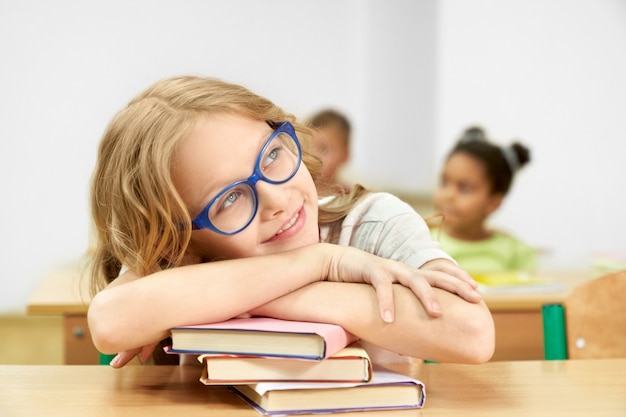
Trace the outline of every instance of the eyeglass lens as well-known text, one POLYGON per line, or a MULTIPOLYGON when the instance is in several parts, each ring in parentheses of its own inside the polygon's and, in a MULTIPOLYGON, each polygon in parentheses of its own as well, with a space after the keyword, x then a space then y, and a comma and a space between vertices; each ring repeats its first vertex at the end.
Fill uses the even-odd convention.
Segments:
MULTIPOLYGON (((214 226, 222 232, 229 233, 240 229, 246 225, 256 213, 257 195, 252 184, 246 181, 233 184, 222 191, 215 199, 208 213, 209 219, 214 226)), ((265 147, 258 160, 256 171, 260 174, 259 179, 272 183, 283 183, 292 177, 298 166, 299 157, 297 144, 289 134, 282 132, 274 137, 265 147)))

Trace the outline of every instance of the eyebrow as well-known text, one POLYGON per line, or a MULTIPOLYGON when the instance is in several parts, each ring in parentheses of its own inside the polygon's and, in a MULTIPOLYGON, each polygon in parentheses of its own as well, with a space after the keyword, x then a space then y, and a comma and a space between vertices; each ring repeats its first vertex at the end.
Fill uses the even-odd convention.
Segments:
MULTIPOLYGON (((259 156, 265 144, 275 131, 276 129, 269 125, 266 126, 270 129, 270 133, 262 133, 256 140, 260 145, 255 152, 254 156, 254 160, 251 166, 251 169, 246 177, 239 177, 233 180, 226 181, 215 185, 206 190, 206 194, 210 196, 210 197, 206 202, 203 207, 207 204, 214 198, 218 195, 217 194, 235 182, 247 179, 248 177, 252 175, 253 171, 256 167, 256 163, 259 156)), ((242 166, 245 164, 237 164, 242 166)), ((242 143, 243 141, 238 142, 242 143)))

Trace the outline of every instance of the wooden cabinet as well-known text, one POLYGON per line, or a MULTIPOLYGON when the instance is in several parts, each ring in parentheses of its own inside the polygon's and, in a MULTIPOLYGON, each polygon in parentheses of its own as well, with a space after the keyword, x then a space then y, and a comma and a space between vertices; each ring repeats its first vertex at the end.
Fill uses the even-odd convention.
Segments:
POLYGON ((496 349, 491 361, 528 360, 540 360, 544 358, 542 317, 541 311, 532 311, 492 311, 494 321, 496 330, 496 349))
POLYGON ((89 302, 88 282, 77 268, 68 268, 56 271, 44 277, 31 296, 27 309, 28 315, 54 315, 63 317, 64 364, 99 364, 99 353, 92 342, 87 321, 87 313, 89 302))
POLYGON ((99 353, 92 343, 91 335, 88 326, 86 314, 73 314, 64 316, 64 360, 65 364, 79 365, 92 364, 99 364, 99 353))

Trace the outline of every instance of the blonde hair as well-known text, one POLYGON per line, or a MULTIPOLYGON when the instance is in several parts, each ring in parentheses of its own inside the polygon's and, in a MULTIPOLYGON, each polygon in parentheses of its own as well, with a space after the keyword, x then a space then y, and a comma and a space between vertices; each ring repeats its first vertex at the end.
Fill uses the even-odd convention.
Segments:
MULTIPOLYGON (((117 277, 123 265, 143 276, 165 268, 180 265, 191 238, 190 215, 171 178, 172 158, 179 143, 187 137, 200 119, 211 113, 226 112, 238 114, 251 119, 264 121, 271 125, 285 121, 291 122, 302 145, 304 162, 315 182, 319 177, 321 162, 310 150, 312 131, 273 103, 241 86, 210 78, 183 76, 164 79, 154 84, 134 99, 113 118, 106 130, 99 146, 97 162, 91 181, 91 209, 94 241, 88 254, 90 262, 91 290, 93 295, 117 277)), ((365 190, 359 189, 357 193, 341 197, 341 203, 328 209, 320 207, 320 224, 328 224, 341 220, 365 190)))

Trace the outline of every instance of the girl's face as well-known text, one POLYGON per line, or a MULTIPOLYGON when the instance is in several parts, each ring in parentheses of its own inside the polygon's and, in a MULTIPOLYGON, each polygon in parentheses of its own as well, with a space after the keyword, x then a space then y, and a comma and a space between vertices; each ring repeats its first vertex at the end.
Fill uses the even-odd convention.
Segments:
MULTIPOLYGON (((198 262, 220 259, 233 259, 281 252, 319 242, 317 191, 315 185, 303 162, 292 179, 282 184, 270 184, 260 179, 256 184, 258 199, 258 209, 255 217, 247 228, 234 235, 223 235, 207 229, 193 231, 188 255, 198 262)), ((247 179, 252 173, 259 153, 273 130, 267 123, 228 113, 210 114, 199 123, 190 136, 182 142, 175 155, 172 176, 175 185, 193 218, 223 189, 236 181, 247 179)))
POLYGON ((315 134, 314 144, 322 163, 322 170, 320 180, 326 183, 334 182, 340 168, 346 163, 349 157, 349 153, 344 138, 345 133, 339 128, 333 125, 328 125, 317 129, 319 130, 315 134))
POLYGON ((454 153, 446 162, 441 177, 440 183, 434 195, 434 204, 436 209, 445 215, 444 227, 448 233, 461 237, 474 235, 478 231, 483 231, 486 218, 499 207, 502 199, 501 194, 491 194, 491 185, 487 177, 483 164, 475 158, 465 153, 454 153))

